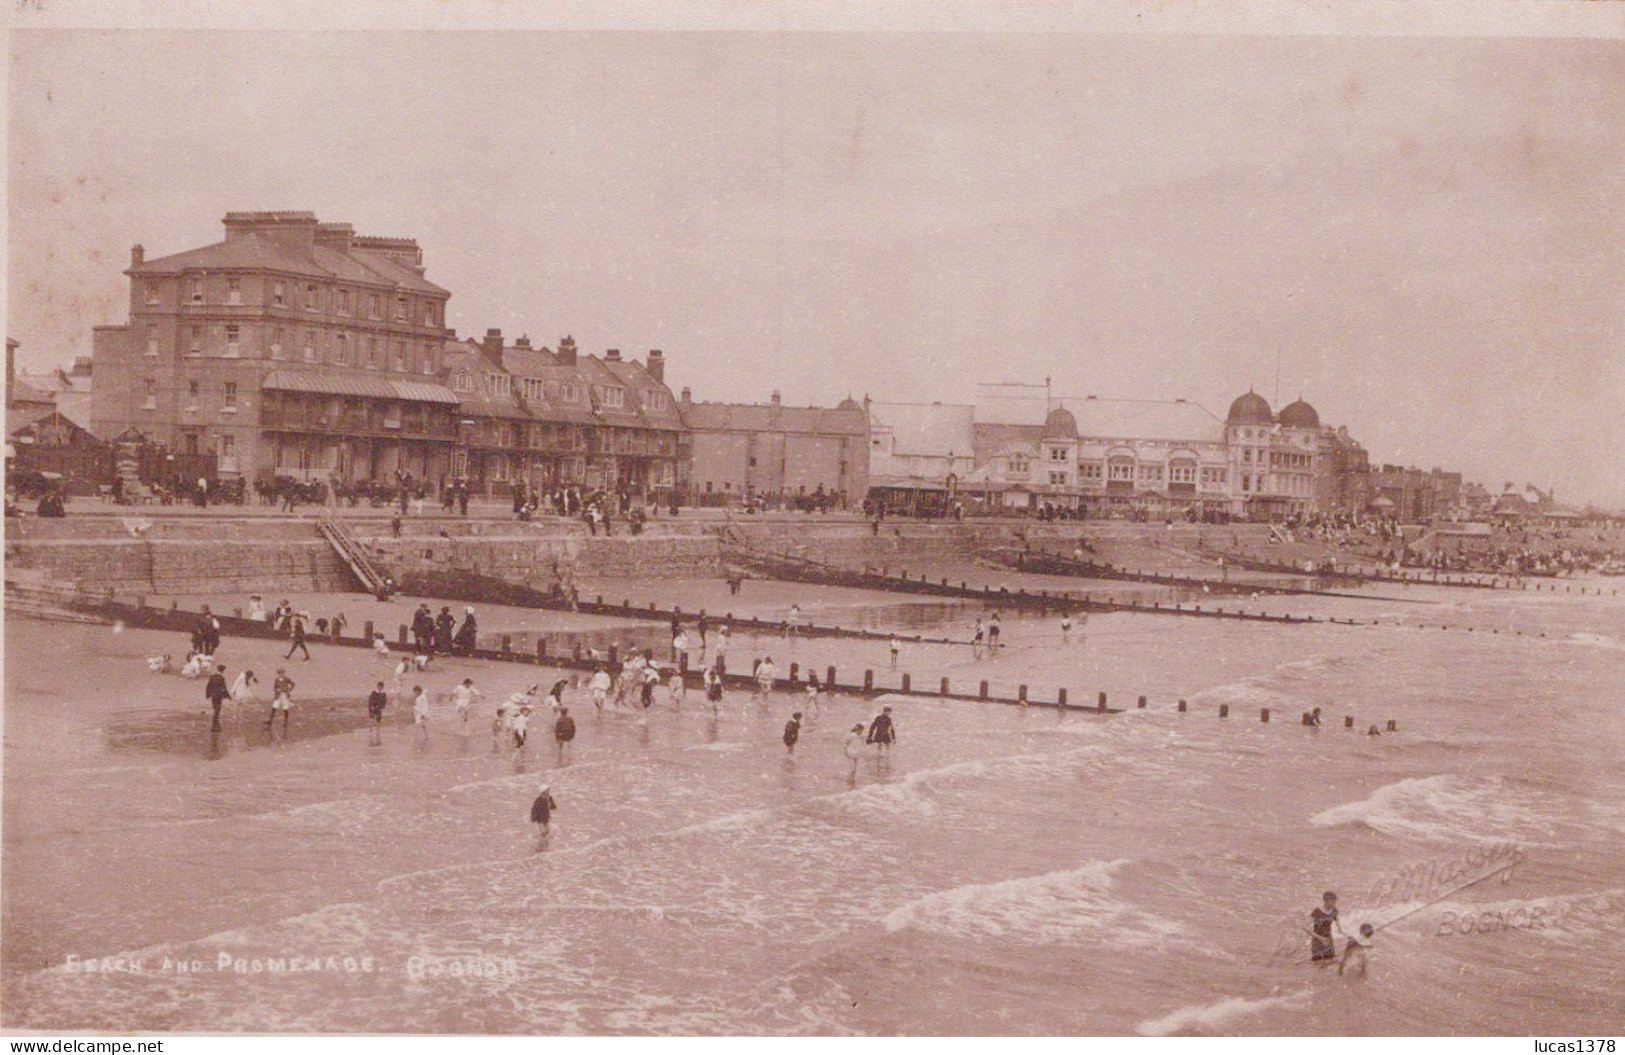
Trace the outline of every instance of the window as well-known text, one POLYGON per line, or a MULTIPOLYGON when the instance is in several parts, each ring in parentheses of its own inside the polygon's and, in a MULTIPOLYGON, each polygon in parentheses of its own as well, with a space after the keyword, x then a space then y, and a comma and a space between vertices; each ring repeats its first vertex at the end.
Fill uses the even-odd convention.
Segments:
POLYGON ((343 365, 348 363, 348 335, 343 333, 336 335, 334 354, 334 362, 343 365))
POLYGON ((617 387, 610 387, 606 386, 600 388, 598 392, 600 401, 607 407, 624 407, 624 389, 617 387))
POLYGON ((303 347, 302 356, 305 362, 312 362, 316 359, 315 348, 315 338, 314 331, 306 330, 303 335, 303 347))
POLYGON ((1068 450, 1064 447, 1052 447, 1050 450, 1050 460, 1054 462, 1064 462, 1068 460, 1068 450))
POLYGON ((234 381, 226 381, 223 386, 224 392, 224 402, 227 407, 235 407, 237 403, 238 387, 238 383, 234 381))
POLYGON ((228 282, 227 305, 242 305, 242 300, 241 279, 237 277, 230 277, 228 282))
POLYGON ((1049 473, 1049 482, 1053 485, 1065 485, 1067 482, 1067 474, 1063 471, 1053 471, 1049 473))
POLYGON ((531 378, 524 378, 522 382, 522 390, 525 400, 539 401, 545 399, 545 387, 541 379, 531 378))
POLYGON ((378 368, 381 364, 381 354, 378 337, 370 336, 367 338, 368 344, 368 357, 367 364, 369 368, 378 368))
POLYGON ((405 296, 399 296, 396 300, 396 306, 395 319, 398 321, 405 321, 407 317, 407 307, 408 301, 405 296))
POLYGON ((144 379, 144 401, 141 409, 155 410, 157 406, 157 394, 158 390, 156 378, 148 377, 144 379))
POLYGON ((511 375, 488 373, 485 376, 488 385, 494 395, 503 396, 511 395, 511 375))
POLYGON ((1103 475, 1103 466, 1099 463, 1089 462, 1080 465, 1080 475, 1084 480, 1097 482, 1101 480, 1103 475))
POLYGON ((1227 471, 1222 468, 1206 467, 1201 470, 1201 483, 1204 488, 1219 488, 1225 485, 1227 477, 1227 471))
POLYGON ((472 378, 467 372, 458 372, 453 379, 453 390, 460 393, 471 393, 474 389, 472 378))
POLYGON ((1020 453, 1014 453, 1008 456, 1008 466, 1010 474, 1016 476, 1024 476, 1030 471, 1030 461, 1027 455, 1020 453))
POLYGON ((436 371, 436 364, 433 344, 425 344, 422 359, 422 372, 426 375, 433 375, 436 371))
POLYGON ((239 356, 240 346, 240 326, 236 324, 228 324, 225 328, 226 345, 224 356, 234 358, 239 356))
POLYGON ((272 299, 274 305, 279 306, 285 305, 285 282, 279 280, 273 283, 273 292, 272 299))
POLYGON ((159 302, 159 284, 155 281, 149 281, 144 283, 145 303, 148 305, 157 305, 159 302))
POLYGON ((757 458, 754 456, 750 456, 748 459, 748 465, 753 468, 757 466, 757 458))
POLYGON ((1194 463, 1182 462, 1175 462, 1170 465, 1169 472, 1169 480, 1173 483, 1194 483, 1196 478, 1196 468, 1194 463))
POLYGON ((374 293, 369 295, 369 316, 374 319, 381 319, 381 300, 379 294, 374 293))
POLYGON ((283 327, 274 327, 272 334, 272 341, 270 347, 270 357, 274 360, 280 360, 282 357, 282 352, 285 334, 283 327))
POLYGON ((670 403, 668 393, 657 390, 646 393, 644 404, 647 409, 658 411, 669 409, 670 403))
POLYGON ((351 310, 351 291, 342 289, 336 292, 336 311, 341 314, 348 315, 351 310))
POLYGON ((1162 464, 1140 464, 1138 476, 1142 482, 1160 482, 1163 478, 1164 472, 1162 464))
POLYGON ((432 301, 425 305, 424 318, 424 325, 432 327, 436 325, 436 306, 432 301))
POLYGON ((200 394, 200 381, 196 379, 188 380, 188 395, 195 400, 200 394))
POLYGON ((1250 464, 1252 460, 1252 452, 1251 448, 1244 448, 1242 452, 1243 457, 1242 459, 1245 464, 1250 464))
POLYGON ((193 304, 200 304, 204 303, 204 288, 203 279, 195 277, 191 279, 190 292, 190 302, 193 304))
POLYGON ((304 309, 307 311, 316 311, 318 308, 318 295, 317 286, 313 284, 307 284, 305 288, 304 297, 304 309))
POLYGON ((395 371, 406 371, 405 352, 404 342, 397 340, 394 345, 394 357, 393 362, 395 371))
POLYGON ((199 326, 192 326, 190 329, 190 336, 189 349, 187 355, 195 357, 203 355, 203 327, 199 326))
POLYGON ((1109 464, 1109 481, 1118 482, 1132 482, 1134 478, 1134 464, 1131 459, 1123 458, 1121 459, 1112 459, 1109 464))
POLYGON ((581 391, 579 385, 572 382, 563 385, 561 389, 561 397, 563 401, 573 403, 581 401, 581 391))
POLYGON ((146 328, 146 356, 156 358, 159 354, 159 341, 158 330, 155 325, 148 325, 146 328))

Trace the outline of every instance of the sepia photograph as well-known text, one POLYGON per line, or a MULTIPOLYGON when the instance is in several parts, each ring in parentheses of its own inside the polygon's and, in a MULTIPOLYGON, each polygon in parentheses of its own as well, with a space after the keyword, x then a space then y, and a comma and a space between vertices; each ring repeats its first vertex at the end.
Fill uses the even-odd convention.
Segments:
POLYGON ((5 40, 6 340, 3 753, 0 757, 0 1031, 11 1037, 693 1037, 1516 1038, 1516 1050, 1611 1052, 1625 1016, 1620 960, 1625 848, 1625 6, 1563 1, 1269 3, 682 5, 132 3, 10 0, 5 40))

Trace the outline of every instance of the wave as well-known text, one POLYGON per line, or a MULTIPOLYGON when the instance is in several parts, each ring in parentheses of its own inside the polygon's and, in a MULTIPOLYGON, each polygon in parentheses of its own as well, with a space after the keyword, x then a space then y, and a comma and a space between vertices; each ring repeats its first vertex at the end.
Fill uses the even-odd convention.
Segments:
POLYGON ((929 894, 897 907, 882 919, 888 933, 911 929, 965 938, 1006 937, 1053 943, 1075 940, 1089 934, 1117 947, 1155 947, 1187 939, 1182 925, 1134 908, 1113 895, 1114 874, 1127 860, 1093 862, 1074 869, 984 884, 969 884, 929 894))
POLYGON ((1568 640, 1572 643, 1591 646, 1616 651, 1625 651, 1625 642, 1618 638, 1607 635, 1587 632, 1577 632, 1571 634, 1568 640))
POLYGON ((1147 1036, 1168 1036, 1180 1031, 1222 1030, 1234 1019, 1258 1014, 1275 1008, 1298 1009, 1304 1006, 1309 995, 1308 989, 1284 995, 1261 998, 1230 997, 1211 1004, 1182 1007, 1160 1018, 1145 1021, 1136 1026, 1136 1033, 1147 1036))
POLYGON ((1438 841, 1463 839, 1483 843, 1503 842, 1510 834, 1545 830, 1547 824, 1531 810, 1512 799, 1505 784, 1499 779, 1476 780, 1448 775, 1410 778, 1375 789, 1367 798, 1327 809, 1309 819, 1314 827, 1361 825, 1385 834, 1438 841))

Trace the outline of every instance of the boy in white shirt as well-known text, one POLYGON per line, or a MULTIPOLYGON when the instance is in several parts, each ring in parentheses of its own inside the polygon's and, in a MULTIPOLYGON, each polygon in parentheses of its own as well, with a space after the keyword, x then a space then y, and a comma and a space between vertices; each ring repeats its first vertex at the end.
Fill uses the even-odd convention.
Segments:
POLYGON ((429 699, 421 685, 415 685, 413 689, 413 720, 421 741, 427 742, 428 737, 429 705, 429 699))

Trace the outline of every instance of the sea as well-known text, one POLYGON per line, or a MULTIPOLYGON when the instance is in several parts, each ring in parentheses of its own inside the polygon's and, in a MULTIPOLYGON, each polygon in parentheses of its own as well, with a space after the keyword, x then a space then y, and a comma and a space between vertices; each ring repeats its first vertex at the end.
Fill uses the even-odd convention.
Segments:
MULTIPOLYGON (((324 650, 291 672, 305 682, 287 739, 267 730, 257 709, 210 733, 198 683, 146 672, 144 657, 183 644, 152 632, 15 619, 6 624, 1 1021, 8 1027, 47 1030, 700 1035, 1596 1034, 1617 1032, 1625 1002, 1618 963, 1625 893, 1625 601, 1600 578, 1566 593, 1408 587, 1402 597, 1261 599, 1248 605, 1355 622, 1284 625, 1146 614, 1094 615, 1064 639, 1056 617, 1003 613, 1005 648, 978 660, 967 645, 903 644, 895 671, 885 641, 735 637, 730 669, 772 652, 778 667, 873 669, 877 697, 730 694, 714 714, 699 696, 597 713, 579 689, 566 692, 581 732, 561 765, 541 719, 524 758, 491 729, 493 703, 543 671, 472 661, 427 674, 438 699, 426 738, 395 703, 376 739, 365 721, 364 696, 384 670, 359 651, 324 650), (1310 962, 1309 915, 1328 890, 1338 894, 1343 932, 1373 925, 1363 974, 1310 962), (889 704, 899 733, 895 748, 847 762, 843 738, 889 704), (1029 687, 1030 706, 890 693, 905 672, 915 688, 989 683, 992 697, 1029 687), (464 727, 443 694, 466 673, 486 691, 464 727), (527 819, 543 783, 559 805, 544 845, 527 819), (1106 691, 1112 714, 1042 706, 1061 688, 1089 707, 1106 691), (781 742, 786 719, 804 712, 794 754, 781 742)), ((963 639, 984 608, 942 604, 869 613, 868 624, 963 639)), ((222 662, 262 664, 262 699, 280 652, 228 639, 222 662)))

